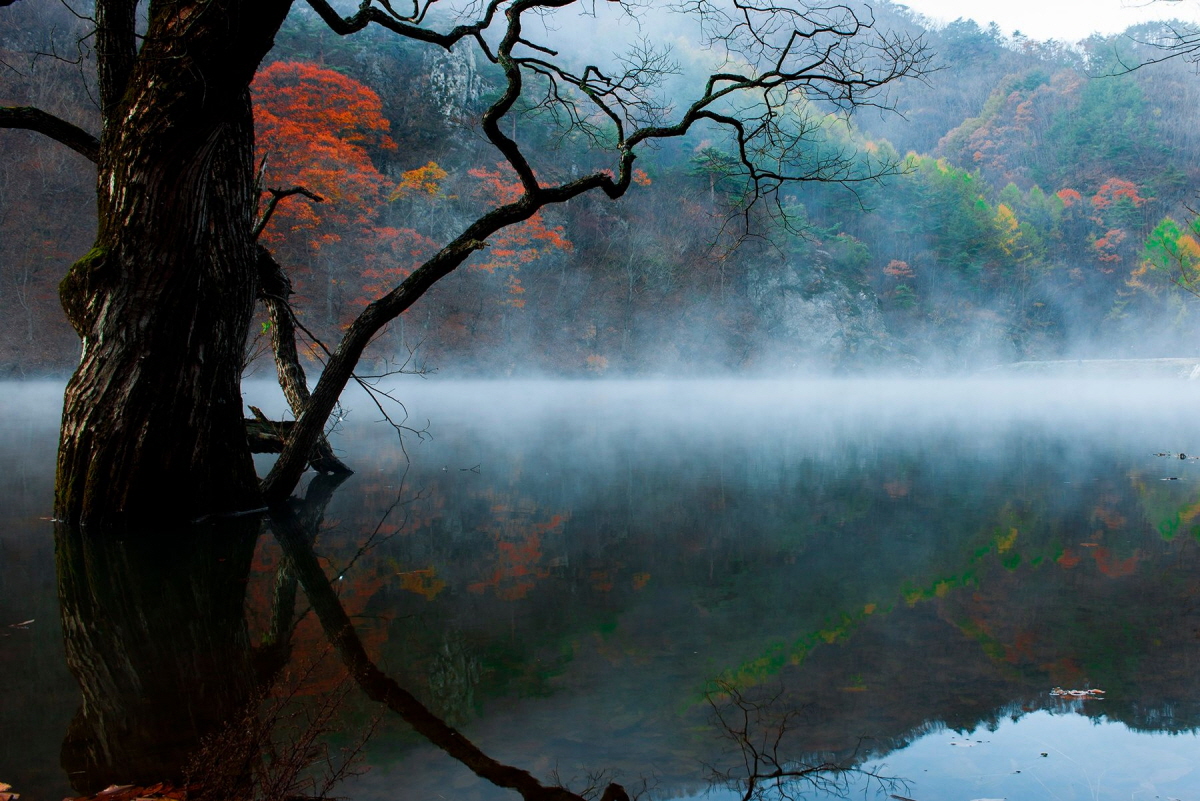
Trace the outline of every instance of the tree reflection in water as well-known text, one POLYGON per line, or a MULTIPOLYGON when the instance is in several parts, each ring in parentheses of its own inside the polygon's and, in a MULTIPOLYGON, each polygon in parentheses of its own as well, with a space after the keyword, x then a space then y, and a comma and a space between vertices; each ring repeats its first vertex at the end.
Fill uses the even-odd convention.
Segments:
POLYGON ((906 783, 879 771, 858 766, 871 754, 865 743, 845 754, 806 755, 794 740, 804 725, 806 708, 789 701, 786 687, 782 684, 772 688, 758 687, 745 691, 727 678, 715 681, 706 694, 716 729, 728 743, 722 764, 708 766, 709 779, 712 784, 740 794, 743 801, 791 800, 809 789, 831 796, 847 795, 852 785, 866 793, 873 787, 893 798, 901 797, 890 793, 906 783))
MULTIPOLYGON (((299 709, 299 690, 312 667, 290 668, 298 588, 302 588, 331 648, 343 664, 352 683, 481 778, 533 801, 628 801, 630 795, 620 784, 595 780, 577 793, 553 781, 545 784, 526 770, 494 760, 373 663, 312 548, 326 508, 343 476, 319 476, 311 482, 304 499, 272 509, 266 521, 254 517, 199 523, 182 532, 98 532, 59 525, 56 534, 60 599, 69 665, 82 689, 83 701, 63 744, 63 764, 76 791, 91 796, 112 785, 165 786, 186 789, 189 798, 257 798, 266 801, 327 797, 337 781, 350 774, 371 727, 337 757, 321 739, 337 731, 336 718, 350 688, 345 685, 299 709), (269 625, 260 645, 252 645, 244 613, 252 556, 264 521, 274 533, 284 553, 273 582, 269 625)), ((779 697, 752 699, 728 684, 709 695, 719 730, 735 745, 733 766, 711 766, 711 781, 752 798, 789 798, 797 783, 826 790, 842 789, 841 778, 856 770, 859 754, 811 761, 786 756, 786 736, 796 714, 775 709, 779 697)), ((867 774, 889 788, 889 779, 867 774)))
POLYGON ((67 732, 61 759, 73 788, 91 794, 110 784, 146 784, 182 778, 182 770, 202 739, 240 711, 261 687, 244 618, 246 584, 260 522, 252 518, 191 526, 183 531, 111 532, 57 525, 55 534, 58 585, 67 661, 82 690, 82 703, 67 732))

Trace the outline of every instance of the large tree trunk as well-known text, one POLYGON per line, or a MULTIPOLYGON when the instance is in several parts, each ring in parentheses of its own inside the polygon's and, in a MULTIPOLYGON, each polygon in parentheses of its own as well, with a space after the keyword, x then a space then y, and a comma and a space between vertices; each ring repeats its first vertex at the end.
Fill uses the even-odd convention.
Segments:
POLYGON ((240 366, 256 293, 256 252, 252 234, 254 207, 253 125, 248 86, 287 10, 288 0, 185 0, 153 6, 144 46, 137 53, 131 25, 133 0, 100 0, 97 37, 104 122, 98 169, 98 234, 95 247, 70 269, 59 290, 65 310, 83 341, 82 361, 67 387, 58 464, 55 516, 65 521, 90 523, 197 517, 256 507, 260 500, 241 411, 240 366))

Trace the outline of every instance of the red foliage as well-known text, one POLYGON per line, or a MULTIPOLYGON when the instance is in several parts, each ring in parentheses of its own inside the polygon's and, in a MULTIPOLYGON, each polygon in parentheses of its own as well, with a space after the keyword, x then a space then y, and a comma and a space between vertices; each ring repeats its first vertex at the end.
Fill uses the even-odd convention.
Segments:
POLYGON ((298 198, 287 199, 278 208, 262 238, 290 268, 300 294, 335 291, 340 301, 326 324, 345 324, 345 315, 390 291, 436 250, 436 244, 413 229, 384 225, 380 215, 387 203, 403 197, 437 194, 447 173, 433 162, 404 173, 396 185, 376 167, 371 156, 396 150, 379 96, 367 87, 335 71, 309 63, 277 62, 259 71, 253 85, 259 155, 266 158, 266 187, 302 186, 324 197, 322 204, 298 198), (332 273, 330 263, 356 264, 362 285, 344 273, 332 273), (311 274, 324 269, 323 277, 311 274))
POLYGON ((497 547, 490 571, 481 580, 466 586, 470 593, 481 594, 491 590, 499 600, 510 601, 525 598, 539 580, 547 578, 551 573, 544 563, 543 538, 560 532, 568 519, 566 514, 554 514, 548 519, 536 523, 533 516, 542 514, 533 504, 526 502, 511 503, 502 498, 494 498, 492 508, 494 521, 487 531, 497 547))
POLYGON ((1108 179, 1091 199, 1092 206, 1098 210, 1107 209, 1122 198, 1130 201, 1134 207, 1139 207, 1146 203, 1147 199, 1139 196, 1136 184, 1114 177, 1108 179))
POLYGON ((1074 206, 1082 200, 1081 194, 1076 190, 1068 188, 1062 188, 1055 195, 1062 201, 1065 208, 1070 208, 1074 206))
MULTIPOLYGON (((524 222, 504 229, 490 237, 483 259, 472 262, 473 268, 494 274, 498 270, 510 271, 507 281, 508 298, 505 303, 517 308, 525 306, 521 296, 524 291, 516 274, 521 266, 533 262, 553 250, 570 251, 573 247, 561 226, 548 227, 542 214, 539 212, 524 222)), ((507 165, 500 164, 495 171, 480 168, 468 170, 469 175, 481 181, 476 193, 490 205, 499 205, 513 202, 521 196, 523 187, 507 165)))
POLYGON ((1139 559, 1137 552, 1125 559, 1117 559, 1107 547, 1098 547, 1092 553, 1098 568, 1104 575, 1110 578, 1119 578, 1132 575, 1136 572, 1139 559))
MULTIPOLYGON (((1126 237, 1125 231, 1118 229, 1111 229, 1102 237, 1094 241, 1092 247, 1096 252, 1096 256, 1099 261, 1106 264, 1119 262, 1121 257, 1117 250, 1126 237)), ((1109 273, 1113 272, 1113 268, 1100 268, 1104 272, 1109 273)))
POLYGON ((914 271, 906 262, 893 259, 883 269, 884 274, 898 280, 904 280, 914 277, 914 271))
POLYGON ((300 234, 314 253, 339 239, 348 227, 367 229, 391 191, 390 181, 371 162, 371 149, 386 151, 398 147, 388 134, 391 125, 382 113, 382 101, 371 89, 332 70, 301 62, 276 62, 259 71, 251 88, 255 104, 259 156, 266 158, 266 186, 302 186, 326 198, 319 206, 296 199, 282 203, 262 238, 269 245, 281 245, 295 234, 300 234))

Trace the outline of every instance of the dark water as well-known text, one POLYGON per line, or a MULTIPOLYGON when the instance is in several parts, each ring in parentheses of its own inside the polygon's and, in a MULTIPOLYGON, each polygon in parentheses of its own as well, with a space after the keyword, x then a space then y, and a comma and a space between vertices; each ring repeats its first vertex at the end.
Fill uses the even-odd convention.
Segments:
MULTIPOLYGON (((604 770, 654 797, 742 796, 711 775, 736 769, 745 753, 713 712, 734 721, 731 693, 762 710, 750 740, 787 720, 780 753, 799 761, 838 760, 905 783, 881 785, 860 775, 837 780, 842 791, 918 799, 1198 798, 1200 788, 1200 462, 1177 454, 1200 453, 1199 386, 1185 381, 1154 383, 952 382, 464 383, 425 381, 402 387, 411 425, 433 437, 406 436, 407 459, 368 401, 355 397, 336 445, 358 472, 331 495, 314 546, 369 652, 388 673, 495 758, 584 786, 588 772, 604 770), (1051 688, 1105 690, 1104 699, 1066 700, 1050 696, 1051 688)), ((165 575, 167 561, 189 560, 188 579, 244 561, 249 571, 204 586, 245 585, 244 615, 165 587, 96 580, 131 559, 60 543, 58 580, 50 507, 59 387, 7 385, 0 396, 0 671, 0 779, 38 798, 67 796, 78 759, 60 757, 81 693, 65 663, 103 663, 96 652, 135 666, 91 701, 105 731, 175 706, 133 702, 195 669, 196 692, 218 697, 238 682, 211 675, 240 669, 236 642, 265 642, 280 548, 267 533, 243 556, 201 550, 138 569, 165 575), (97 621, 129 614, 120 652, 63 640, 59 606, 87 618, 84 583, 97 621), (155 614, 218 619, 229 640, 155 621, 155 614)), ((368 770, 338 790, 351 798, 507 798, 385 715, 366 750, 368 770)), ((337 694, 340 672, 312 613, 297 624, 287 676, 302 699, 337 694)), ((332 747, 347 747, 381 712, 354 691, 338 705, 332 747)), ((279 407, 266 385, 250 389, 251 401, 279 407)))

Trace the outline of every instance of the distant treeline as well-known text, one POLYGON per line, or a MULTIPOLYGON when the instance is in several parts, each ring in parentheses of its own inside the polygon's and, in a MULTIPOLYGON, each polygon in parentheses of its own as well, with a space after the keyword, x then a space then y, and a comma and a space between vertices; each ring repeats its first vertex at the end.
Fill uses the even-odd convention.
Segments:
MULTIPOLYGON (((454 372, 580 374, 767 372, 782 368, 940 370, 1038 358, 1195 354, 1200 337, 1190 289, 1200 252, 1188 207, 1200 186, 1200 76, 1183 59, 1130 69, 1159 55, 1155 25, 1073 46, 1036 42, 960 21, 924 32, 942 69, 893 93, 896 115, 863 108, 847 122, 815 104, 795 110, 814 127, 813 152, 904 165, 898 175, 852 187, 807 183, 750 206, 730 141, 700 129, 639 161, 638 188, 619 202, 585 196, 505 233, 410 310, 373 347, 378 362, 454 372)), ((488 64, 460 48, 448 53, 404 40, 366 35, 339 39, 297 11, 254 86, 266 186, 304 185, 325 200, 286 199, 262 237, 292 273, 301 323, 318 339, 329 341, 363 304, 392 286, 485 207, 514 196, 515 181, 471 125, 500 85, 488 64)), ((25 374, 68 369, 79 347, 58 306, 56 288, 68 264, 88 249, 94 230, 92 167, 79 156, 33 134, 4 131, 0 141, 0 374, 25 374)), ((26 17, 0 31, 0 58, 15 69, 0 87, 0 104, 36 105, 95 130, 94 94, 75 65, 32 53, 76 54, 87 24, 66 11, 16 7, 8 13, 26 17)), ((562 137, 546 115, 533 107, 519 117, 510 134, 561 178, 599 166, 582 136, 562 137)), ((919 32, 922 20, 886 3, 874 11, 879 28, 919 32)), ((703 73, 700 56, 682 53, 678 86, 703 73)))

